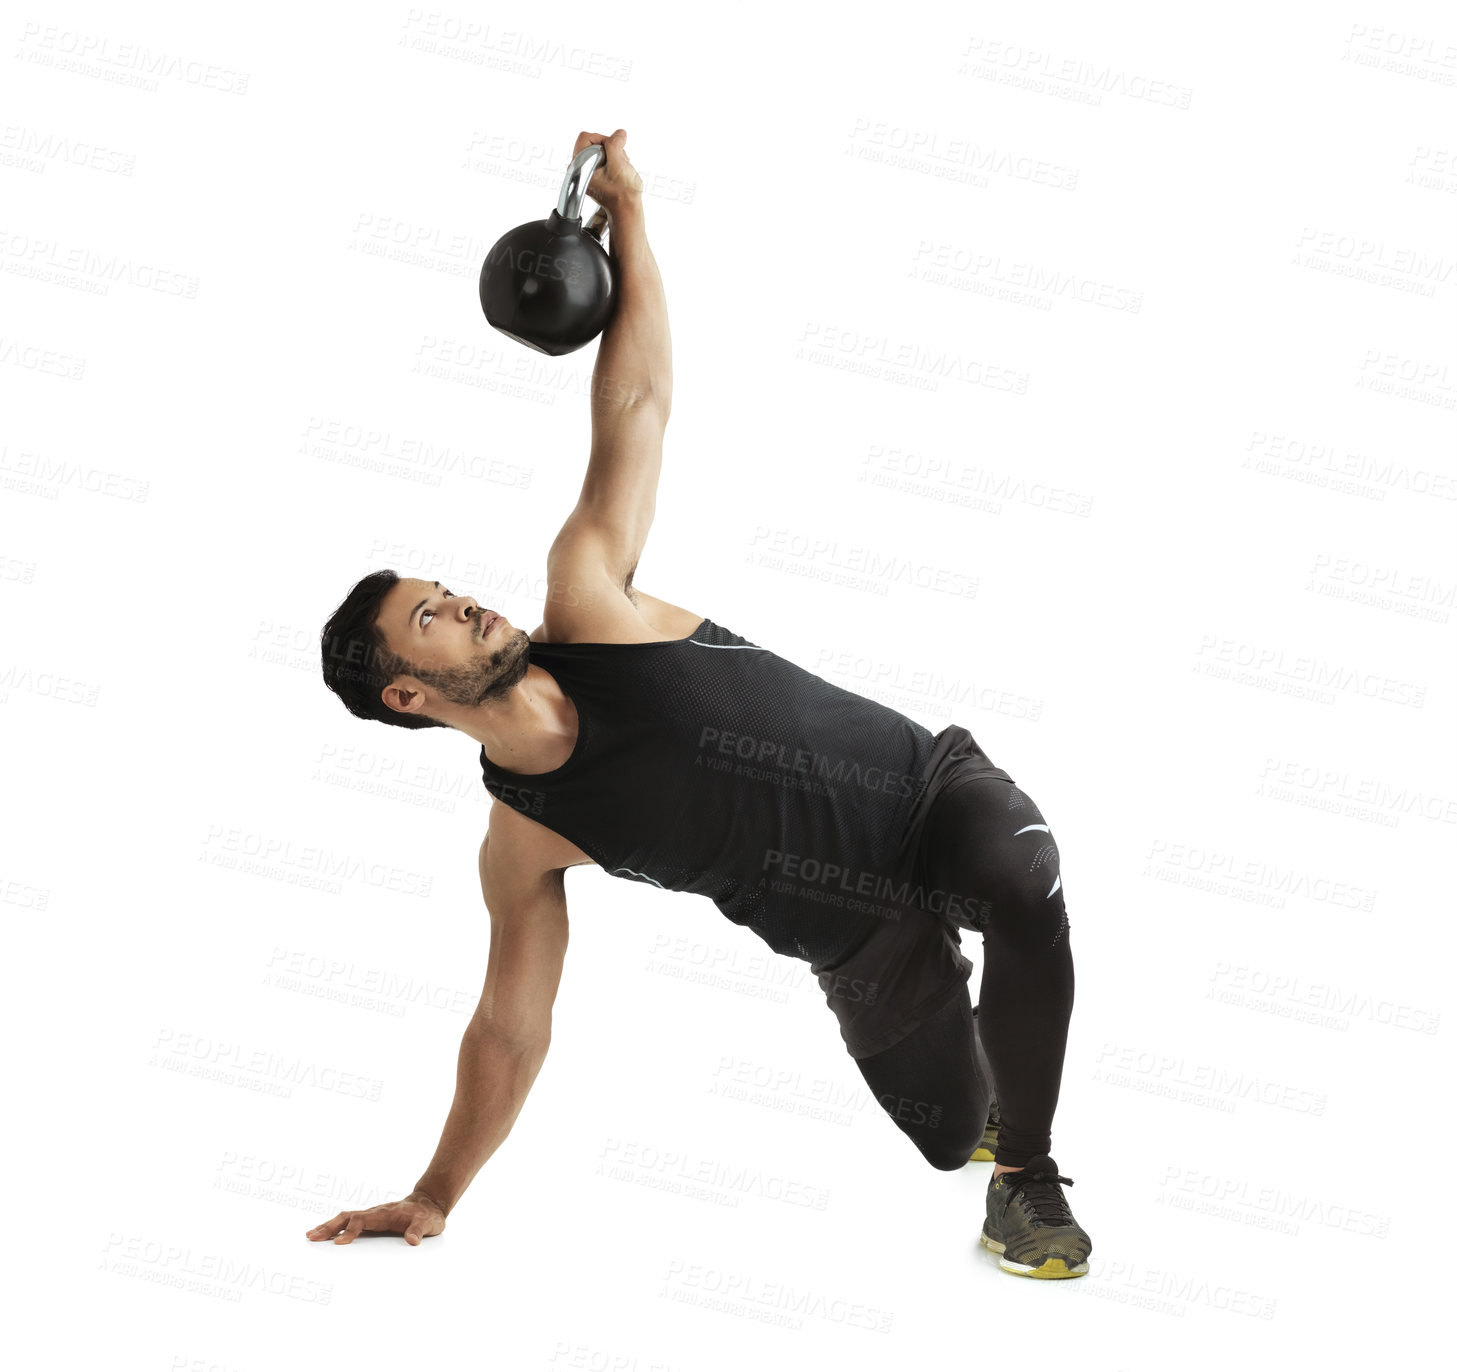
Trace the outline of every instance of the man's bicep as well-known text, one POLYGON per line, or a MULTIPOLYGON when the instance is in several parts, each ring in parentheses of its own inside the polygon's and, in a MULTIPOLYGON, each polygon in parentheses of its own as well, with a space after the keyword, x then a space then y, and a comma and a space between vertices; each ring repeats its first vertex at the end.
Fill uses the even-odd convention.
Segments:
POLYGON ((550 637, 564 642, 582 638, 601 642, 630 641, 640 637, 644 622, 630 584, 636 568, 636 556, 608 531, 577 510, 569 520, 549 552, 547 562, 547 593, 543 624, 550 637))
POLYGON ((563 869, 536 871, 527 863, 488 858, 489 838, 481 851, 481 885, 491 924, 488 966, 482 994, 471 1026, 517 1043, 544 1042, 550 1038, 551 1012, 560 983, 569 934, 563 869))
POLYGON ((637 557, 619 531, 605 524, 579 504, 568 517, 548 550, 547 565, 549 574, 560 573, 575 579, 584 590, 609 584, 621 594, 636 567, 637 557))

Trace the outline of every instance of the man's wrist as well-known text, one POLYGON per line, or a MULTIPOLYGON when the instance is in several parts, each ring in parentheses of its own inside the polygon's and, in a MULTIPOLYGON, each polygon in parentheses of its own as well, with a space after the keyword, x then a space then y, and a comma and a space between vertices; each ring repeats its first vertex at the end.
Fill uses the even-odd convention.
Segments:
POLYGON ((619 201, 612 206, 606 207, 609 219, 609 231, 625 234, 643 229, 645 220, 640 194, 629 198, 619 201))
POLYGON ((451 1207, 444 1203, 445 1190, 438 1187, 433 1190, 417 1185, 405 1199, 407 1200, 426 1201, 435 1206, 443 1215, 448 1216, 451 1207))

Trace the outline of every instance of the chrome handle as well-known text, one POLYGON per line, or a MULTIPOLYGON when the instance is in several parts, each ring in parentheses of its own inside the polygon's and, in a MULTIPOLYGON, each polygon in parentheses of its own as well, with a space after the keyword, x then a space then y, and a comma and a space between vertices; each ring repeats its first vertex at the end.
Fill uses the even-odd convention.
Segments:
POLYGON ((557 213, 567 219, 580 219, 582 202, 591 175, 605 159, 605 147, 601 144, 591 144, 576 155, 571 162, 562 185, 557 205, 557 213))

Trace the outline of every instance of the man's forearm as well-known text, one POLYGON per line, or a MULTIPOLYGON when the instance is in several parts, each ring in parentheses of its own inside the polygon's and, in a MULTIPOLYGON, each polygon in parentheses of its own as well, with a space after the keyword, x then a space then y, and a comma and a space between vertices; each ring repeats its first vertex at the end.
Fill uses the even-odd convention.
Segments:
POLYGON ((509 1134, 545 1058, 547 1046, 543 1041, 521 1046, 469 1027, 463 1036, 458 1059, 456 1092, 436 1153, 414 1189, 430 1197, 448 1215, 475 1176, 509 1134))
POLYGON ((643 208, 639 200, 619 207, 610 217, 609 246, 616 264, 618 304, 599 344, 593 378, 592 407, 652 399, 665 418, 671 406, 672 382, 671 347, 665 293, 657 265, 647 240, 643 208))

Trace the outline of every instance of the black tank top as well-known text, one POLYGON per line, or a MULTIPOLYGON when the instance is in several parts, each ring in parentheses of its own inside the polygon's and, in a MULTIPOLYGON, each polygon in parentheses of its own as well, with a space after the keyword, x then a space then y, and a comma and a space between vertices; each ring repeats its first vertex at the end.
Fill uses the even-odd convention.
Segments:
POLYGON ((951 771, 967 767, 1008 776, 993 765, 964 728, 953 724, 936 734, 887 706, 841 688, 705 618, 688 638, 650 643, 530 643, 529 661, 546 669, 576 706, 579 734, 569 760, 549 773, 518 775, 479 755, 487 792, 571 841, 612 876, 709 897, 729 920, 752 929, 777 952, 815 963, 838 957, 875 919, 919 903, 917 844, 930 804, 951 771))

